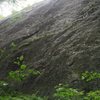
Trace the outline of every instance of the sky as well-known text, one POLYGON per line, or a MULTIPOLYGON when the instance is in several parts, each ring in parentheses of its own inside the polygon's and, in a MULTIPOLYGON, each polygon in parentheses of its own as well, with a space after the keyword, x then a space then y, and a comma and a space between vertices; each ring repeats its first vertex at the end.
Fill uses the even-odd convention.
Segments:
POLYGON ((9 4, 8 2, 4 2, 1 4, 0 5, 0 15, 1 15, 5 17, 6 17, 10 15, 11 15, 13 10, 18 11, 19 11, 28 6, 32 6, 31 5, 42 1, 44 0, 29 0, 23 1, 25 0, 20 0, 18 4, 18 6, 13 4, 14 5, 9 4))

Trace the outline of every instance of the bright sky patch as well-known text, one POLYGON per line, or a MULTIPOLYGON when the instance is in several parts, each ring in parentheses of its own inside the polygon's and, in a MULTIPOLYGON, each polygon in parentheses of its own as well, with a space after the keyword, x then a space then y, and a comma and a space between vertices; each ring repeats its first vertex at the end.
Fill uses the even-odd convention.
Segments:
POLYGON ((18 11, 19 11, 28 6, 30 6, 41 1, 44 1, 42 0, 24 0, 26 1, 22 0, 18 2, 18 5, 11 5, 7 2, 3 2, 0 6, 0 15, 4 16, 5 17, 9 16, 10 15, 11 15, 13 10, 18 11))

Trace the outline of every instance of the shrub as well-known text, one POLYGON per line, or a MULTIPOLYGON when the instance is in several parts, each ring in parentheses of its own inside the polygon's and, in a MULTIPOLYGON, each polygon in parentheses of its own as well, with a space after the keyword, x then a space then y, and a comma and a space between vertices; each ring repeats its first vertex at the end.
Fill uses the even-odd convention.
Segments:
POLYGON ((83 95, 83 91, 80 92, 76 89, 74 89, 67 86, 69 85, 65 85, 59 84, 56 88, 56 93, 54 95, 55 98, 56 96, 57 100, 77 100, 81 99, 83 95))
POLYGON ((10 71, 8 77, 13 80, 18 81, 22 81, 26 79, 30 76, 36 76, 42 74, 40 72, 34 69, 26 69, 28 68, 24 63, 23 65, 24 56, 21 56, 17 58, 17 61, 13 62, 16 64, 18 64, 16 65, 20 68, 18 70, 14 71, 10 71))
POLYGON ((100 100, 100 90, 95 90, 97 91, 90 91, 88 94, 87 92, 87 96, 83 99, 86 100, 100 100))
POLYGON ((83 80, 88 81, 86 82, 91 81, 95 79, 100 78, 100 73, 95 72, 91 72, 85 71, 86 72, 82 73, 81 78, 83 80))

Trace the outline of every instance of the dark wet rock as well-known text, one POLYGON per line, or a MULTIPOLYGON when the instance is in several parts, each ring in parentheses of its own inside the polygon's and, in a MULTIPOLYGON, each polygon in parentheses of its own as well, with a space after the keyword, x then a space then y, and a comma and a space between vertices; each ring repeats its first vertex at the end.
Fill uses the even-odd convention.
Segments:
POLYGON ((77 86, 82 89, 90 89, 100 88, 100 85, 96 85, 100 83, 100 81, 99 80, 89 84, 93 84, 92 87, 87 87, 90 86, 86 84, 81 82, 79 78, 81 73, 87 70, 90 71, 95 71, 100 72, 100 17, 100 1, 98 0, 49 0, 49 2, 43 3, 39 7, 37 4, 37 8, 32 7, 29 11, 25 12, 25 11, 20 14, 17 15, 12 18, 12 17, 5 20, 0 23, 0 46, 1 48, 5 48, 5 53, 6 53, 4 57, 1 57, 0 64, 0 77, 5 79, 7 75, 8 72, 12 70, 15 66, 13 63, 17 56, 24 55, 26 65, 30 68, 34 68, 38 70, 42 73, 41 75, 35 78, 30 77, 27 81, 25 81, 21 87, 22 91, 26 91, 37 90, 43 95, 48 95, 53 91, 53 87, 58 84, 61 83, 70 83, 77 87, 77 86), (13 51, 10 44, 13 42, 16 44, 16 49, 15 47, 13 51))

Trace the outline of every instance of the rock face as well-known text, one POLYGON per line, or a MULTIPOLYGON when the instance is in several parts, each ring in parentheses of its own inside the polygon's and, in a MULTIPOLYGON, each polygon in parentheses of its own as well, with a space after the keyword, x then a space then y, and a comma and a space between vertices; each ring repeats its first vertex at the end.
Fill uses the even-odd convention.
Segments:
POLYGON ((67 83, 74 84, 74 86, 84 89, 91 89, 100 88, 100 85, 96 85, 100 83, 100 81, 92 83, 90 84, 93 84, 89 87, 85 85, 79 81, 79 75, 83 72, 87 70, 90 71, 100 71, 100 16, 100 1, 98 0, 47 0, 46 2, 42 2, 39 4, 26 11, 25 9, 22 13, 7 19, 0 22, 0 46, 2 50, 3 48, 5 53, 4 56, 1 52, 0 63, 0 77, 4 79, 6 79, 7 75, 8 72, 16 69, 16 67, 13 63, 15 59, 19 56, 24 55, 26 65, 30 68, 34 68, 40 71, 42 74, 35 78, 34 79, 31 77, 20 86, 22 90, 23 91, 38 90, 43 95, 48 95, 53 92, 53 87, 58 84, 61 83, 67 83), (12 42, 16 44, 16 48, 13 49, 13 51, 11 46, 12 42))

